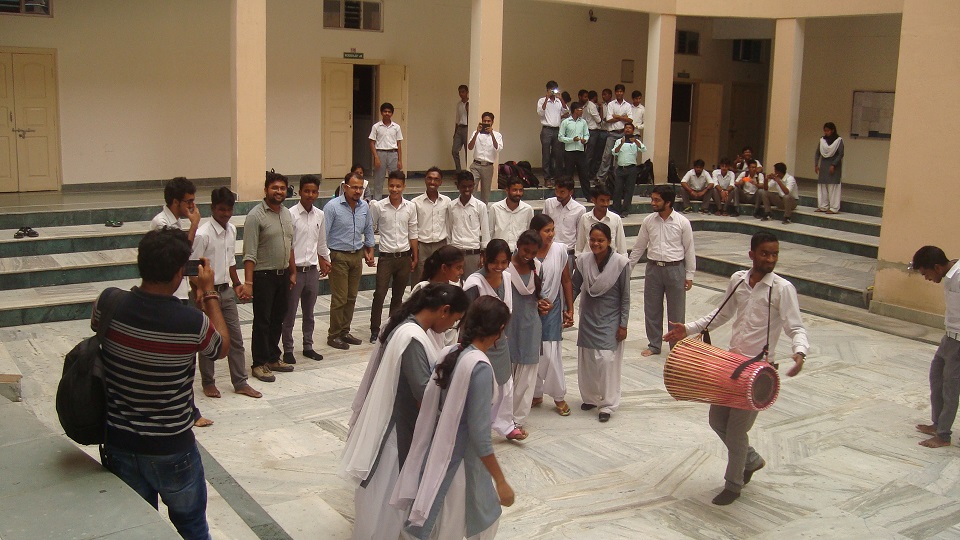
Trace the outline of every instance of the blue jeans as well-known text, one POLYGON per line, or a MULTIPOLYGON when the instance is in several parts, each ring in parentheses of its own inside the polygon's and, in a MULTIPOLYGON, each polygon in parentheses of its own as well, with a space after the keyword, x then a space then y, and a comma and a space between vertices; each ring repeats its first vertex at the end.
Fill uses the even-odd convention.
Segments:
POLYGON ((102 460, 106 468, 126 483, 154 508, 158 508, 158 495, 168 508, 168 516, 180 535, 186 539, 206 540, 210 538, 206 516, 207 494, 203 467, 198 449, 195 443, 193 449, 184 453, 159 456, 131 453, 106 444, 102 451, 102 460))

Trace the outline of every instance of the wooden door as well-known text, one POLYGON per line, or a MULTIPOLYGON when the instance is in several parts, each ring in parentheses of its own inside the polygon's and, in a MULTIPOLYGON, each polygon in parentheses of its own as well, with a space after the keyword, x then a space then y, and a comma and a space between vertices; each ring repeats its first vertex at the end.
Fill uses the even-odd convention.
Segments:
POLYGON ((17 130, 17 165, 19 176, 18 186, 20 191, 46 191, 59 189, 60 175, 58 116, 55 69, 53 54, 35 54, 13 53, 13 69, 15 112, 14 116, 17 130))
POLYGON ((18 192, 17 149, 17 135, 14 119, 14 96, 13 87, 12 54, 0 52, 0 192, 18 192))
MULTIPOLYGON (((411 154, 407 142, 407 133, 408 125, 406 121, 407 103, 407 90, 406 67, 401 65, 380 64, 378 71, 378 99, 377 110, 380 103, 389 102, 394 106, 393 121, 397 122, 400 126, 405 138, 402 142, 403 157, 405 162, 411 154)), ((406 162, 403 167, 410 168, 406 162)))
POLYGON ((709 167, 717 164, 719 160, 720 134, 720 125, 722 116, 723 96, 723 84, 699 83, 696 88, 696 110, 693 125, 694 134, 693 141, 693 157, 703 159, 709 167))
POLYGON ((321 118, 322 132, 322 173, 325 178, 342 178, 345 173, 350 170, 352 157, 353 117, 353 64, 324 61, 322 65, 322 114, 321 118))
POLYGON ((734 84, 732 88, 730 125, 727 152, 731 159, 738 155, 744 146, 750 146, 754 149, 753 156, 762 160, 765 137, 766 102, 767 92, 766 86, 761 84, 734 84))

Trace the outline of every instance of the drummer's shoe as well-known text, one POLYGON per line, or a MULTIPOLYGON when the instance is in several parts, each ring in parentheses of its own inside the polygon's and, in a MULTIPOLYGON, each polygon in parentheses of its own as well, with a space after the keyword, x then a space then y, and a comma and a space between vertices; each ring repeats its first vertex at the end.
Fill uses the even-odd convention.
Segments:
POLYGON ((581 410, 586 411, 591 410, 597 407, 597 406, 593 404, 583 403, 581 405, 581 410))
POLYGON ((766 466, 766 462, 761 458, 760 464, 756 467, 752 469, 745 469, 744 474, 744 485, 748 484, 752 478, 753 474, 766 466))
POLYGON ((726 489, 725 489, 715 497, 712 501, 713 504, 723 506, 728 505, 732 503, 740 497, 740 493, 736 492, 726 489))

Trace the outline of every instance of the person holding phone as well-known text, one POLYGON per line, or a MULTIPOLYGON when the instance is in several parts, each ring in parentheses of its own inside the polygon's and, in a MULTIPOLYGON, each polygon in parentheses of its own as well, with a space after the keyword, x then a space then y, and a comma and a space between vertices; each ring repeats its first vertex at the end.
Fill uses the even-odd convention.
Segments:
POLYGON ((541 154, 546 186, 551 187, 554 179, 558 176, 562 157, 563 149, 558 138, 560 124, 567 111, 567 106, 562 99, 560 90, 556 81, 551 80, 546 83, 546 95, 538 100, 537 109, 541 124, 541 131, 540 138, 542 154, 541 154))
POLYGON ((481 116, 481 122, 471 136, 467 148, 473 152, 473 162, 469 169, 480 182, 481 186, 481 201, 488 202, 490 193, 494 166, 503 147, 503 139, 501 133, 492 129, 495 117, 492 112, 484 112, 481 116))
POLYGON ((614 173, 613 205, 614 211, 622 217, 628 216, 630 212, 637 178, 639 171, 638 165, 640 156, 647 149, 635 135, 633 122, 627 119, 624 123, 623 136, 613 144, 612 153, 616 160, 616 166, 614 173))

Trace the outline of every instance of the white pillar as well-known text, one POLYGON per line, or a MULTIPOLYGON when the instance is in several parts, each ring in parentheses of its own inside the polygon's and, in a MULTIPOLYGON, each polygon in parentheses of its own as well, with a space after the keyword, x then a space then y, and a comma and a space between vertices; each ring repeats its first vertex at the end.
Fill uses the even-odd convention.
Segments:
POLYGON ((795 159, 803 62, 804 36, 804 21, 799 19, 779 19, 776 23, 776 32, 773 45, 772 64, 766 143, 764 151, 764 171, 772 172, 774 163, 783 161, 787 166, 788 171, 793 172, 795 159))
MULTIPOLYGON (((483 112, 492 112, 495 116, 495 129, 499 130, 500 115, 503 45, 503 0, 472 0, 470 56, 468 137, 479 123, 483 112)), ((498 168, 494 167, 492 186, 496 186, 498 168)), ((469 169, 469 163, 463 167, 469 169)))
POLYGON ((655 174, 658 183, 666 183, 670 144, 670 135, 676 27, 676 16, 650 13, 649 20, 645 108, 643 142, 649 148, 645 157, 653 160, 655 174))
POLYGON ((266 167, 266 0, 231 0, 231 84, 233 91, 231 158, 231 189, 239 195, 240 200, 256 200, 264 197, 263 184, 266 167))

